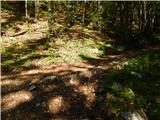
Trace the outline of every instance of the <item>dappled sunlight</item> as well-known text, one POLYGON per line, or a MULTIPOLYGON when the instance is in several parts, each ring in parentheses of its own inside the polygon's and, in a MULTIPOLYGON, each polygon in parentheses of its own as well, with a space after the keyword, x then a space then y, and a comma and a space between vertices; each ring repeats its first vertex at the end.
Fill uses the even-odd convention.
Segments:
POLYGON ((48 102, 48 106, 49 112, 53 113, 54 114, 64 111, 68 109, 69 105, 64 99, 62 96, 59 96, 51 98, 48 102))
POLYGON ((85 103, 86 107, 90 107, 91 103, 92 103, 96 100, 95 89, 92 85, 80 85, 82 86, 78 86, 80 87, 78 88, 80 93, 84 94, 86 97, 86 99, 85 103))
POLYGON ((80 76, 88 77, 88 78, 93 76, 93 72, 89 70, 85 71, 82 71, 80 74, 80 76))
POLYGON ((1 107, 2 112, 4 112, 15 108, 21 104, 26 103, 32 100, 33 98, 33 97, 32 93, 28 91, 27 91, 24 90, 20 91, 8 94, 4 96, 2 96, 1 104, 2 106, 1 105, 2 109, 1 107))
POLYGON ((1 84, 2 88, 2 94, 3 92, 6 93, 7 91, 21 89, 23 87, 29 85, 27 84, 32 84, 37 82, 39 81, 39 77, 41 76, 35 75, 29 75, 31 74, 25 75, 15 74, 11 74, 7 76, 5 75, 2 76, 0 84, 1 84))
POLYGON ((80 84, 80 81, 77 79, 70 79, 69 84, 71 85, 75 85, 76 86, 80 84))
POLYGON ((4 75, 1 77, 2 80, 7 79, 10 77, 17 77, 24 76, 22 77, 27 76, 25 77, 34 75, 39 74, 43 74, 58 73, 59 75, 63 75, 62 76, 72 72, 76 72, 80 71, 81 73, 85 73, 91 75, 91 73, 87 70, 93 68, 96 66, 84 63, 77 63, 75 64, 66 64, 54 65, 46 66, 40 69, 38 68, 37 70, 37 68, 29 70, 23 71, 18 71, 20 72, 13 74, 15 73, 4 75))
POLYGON ((117 119, 152 120, 159 120, 160 116, 160 71, 160 45, 160 23, 158 11, 160 8, 160 2, 153 3, 149 1, 137 2, 125 2, 83 1, 79 2, 67 1, 58 2, 49 0, 45 1, 36 0, 32 1, 27 0, 23 1, 12 1, 2 0, 1 35, 1 41, 3 45, 1 49, 2 59, 1 67, 2 72, 0 84, 1 88, 1 99, 2 119, 9 120, 74 120, 113 120, 117 119))
POLYGON ((23 80, 12 80, 6 79, 8 80, 4 80, 0 82, 1 88, 2 90, 1 91, 2 93, 6 92, 17 89, 18 88, 21 86, 22 86, 27 83, 29 83, 23 80))
POLYGON ((6 86, 17 86, 21 85, 26 81, 14 80, 2 80, 4 81, 0 81, 0 83, 1 87, 6 86))

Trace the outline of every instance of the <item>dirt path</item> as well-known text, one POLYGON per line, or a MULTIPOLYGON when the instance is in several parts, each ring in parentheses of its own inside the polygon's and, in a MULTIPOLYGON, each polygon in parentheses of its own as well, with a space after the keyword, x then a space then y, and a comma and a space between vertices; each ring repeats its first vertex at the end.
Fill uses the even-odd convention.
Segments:
POLYGON ((50 120, 103 120, 107 119, 107 115, 104 108, 105 104, 104 97, 98 94, 99 90, 99 85, 104 81, 103 77, 107 70, 114 66, 118 65, 119 62, 127 57, 133 57, 138 54, 142 53, 144 52, 134 52, 131 51, 124 54, 118 55, 111 55, 101 59, 89 60, 83 63, 71 64, 54 65, 41 69, 34 69, 17 73, 3 74, 1 78, 2 94, 2 119, 9 120, 15 119, 18 120, 41 120, 43 119, 50 120))
MULTIPOLYGON (((2 79, 1 83, 2 87, 2 119, 7 119, 11 120, 12 119, 21 120, 24 118, 27 120, 55 119, 60 120, 73 120, 94 119, 99 117, 103 120, 105 116, 99 114, 99 113, 95 116, 96 109, 94 104, 97 104, 97 98, 96 93, 98 88, 98 84, 99 80, 94 73, 96 70, 94 65, 82 64, 70 64, 66 65, 52 66, 48 68, 39 70, 30 70, 22 73, 6 75, 2 75, 2 79), (44 81, 51 76, 50 80, 44 81), (55 76, 56 77, 53 81, 51 78, 55 76)), ((100 108, 101 107, 96 105, 96 107, 100 108)))

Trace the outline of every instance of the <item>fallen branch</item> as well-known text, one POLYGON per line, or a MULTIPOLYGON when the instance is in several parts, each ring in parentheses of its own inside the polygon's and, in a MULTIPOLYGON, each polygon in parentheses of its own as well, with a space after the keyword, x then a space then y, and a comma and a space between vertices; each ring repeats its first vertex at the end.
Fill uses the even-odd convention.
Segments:
POLYGON ((16 33, 13 35, 7 36, 9 37, 13 37, 25 34, 28 30, 23 30, 25 31, 21 31, 17 33, 16 33))

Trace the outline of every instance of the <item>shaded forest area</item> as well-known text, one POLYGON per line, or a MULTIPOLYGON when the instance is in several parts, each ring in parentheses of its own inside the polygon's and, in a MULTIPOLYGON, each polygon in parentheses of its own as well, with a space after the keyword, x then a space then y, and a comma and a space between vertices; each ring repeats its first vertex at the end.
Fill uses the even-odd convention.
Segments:
POLYGON ((1 1, 1 92, 1 111, 2 119, 7 120, 98 120, 160 120, 160 11, 160 2, 158 1, 93 1, 50 1, 46 0, 42 1, 38 0, 32 1, 24 0, 26 1, 1 1))

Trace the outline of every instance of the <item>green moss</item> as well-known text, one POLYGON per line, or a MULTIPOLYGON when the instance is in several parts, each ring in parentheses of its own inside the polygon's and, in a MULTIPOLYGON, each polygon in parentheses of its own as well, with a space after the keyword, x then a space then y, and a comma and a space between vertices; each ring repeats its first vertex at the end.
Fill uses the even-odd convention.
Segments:
POLYGON ((120 92, 120 97, 121 97, 126 100, 129 101, 133 101, 135 97, 135 95, 133 91, 129 88, 124 88, 124 90, 120 92))

